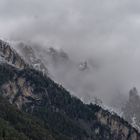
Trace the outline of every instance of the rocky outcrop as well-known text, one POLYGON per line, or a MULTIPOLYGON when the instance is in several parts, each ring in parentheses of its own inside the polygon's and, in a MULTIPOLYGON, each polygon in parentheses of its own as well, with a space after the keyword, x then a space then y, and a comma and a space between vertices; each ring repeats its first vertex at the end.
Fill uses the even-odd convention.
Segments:
MULTIPOLYGON (((41 105, 41 100, 43 99, 41 94, 40 93, 36 94, 34 92, 33 84, 32 86, 31 83, 27 81, 28 80, 23 77, 19 77, 15 76, 13 80, 9 81, 1 86, 1 92, 2 92, 4 97, 8 99, 10 103, 15 104, 16 104, 19 109, 21 110, 24 108, 22 107, 28 106, 28 110, 29 109, 33 108, 34 105, 41 105)), ((44 93, 47 94, 47 93, 48 92, 44 93)))
POLYGON ((14 52, 16 51, 12 49, 9 44, 1 40, 0 41, 0 55, 2 59, 3 57, 3 61, 6 61, 11 64, 17 67, 17 68, 21 68, 21 69, 26 67, 27 65, 24 61, 18 54, 19 53, 14 52))
POLYGON ((69 60, 69 58, 68 54, 63 51, 64 50, 59 50, 55 49, 52 47, 44 49, 43 47, 39 46, 38 46, 35 44, 28 44, 21 42, 19 43, 17 43, 15 47, 23 58, 25 62, 31 66, 35 69, 39 71, 41 71, 45 74, 49 74, 47 67, 54 65, 53 66, 57 69, 56 65, 57 66, 62 65, 69 60))
POLYGON ((35 52, 33 48, 29 45, 27 45, 23 43, 19 43, 18 45, 17 43, 17 48, 21 54, 26 63, 33 67, 35 69, 39 71, 41 71, 45 74, 48 74, 48 71, 46 67, 43 62, 42 62, 40 58, 37 57, 35 52))
POLYGON ((21 78, 17 78, 15 82, 15 80, 11 81, 10 81, 2 86, 2 89, 1 87, 3 94, 4 92, 3 96, 9 99, 10 103, 15 103, 19 109, 22 109, 22 106, 26 103, 31 102, 28 100, 28 96, 29 97, 33 99, 35 99, 35 98, 32 93, 32 88, 29 84, 25 82, 25 79, 21 78))
POLYGON ((111 114, 103 110, 101 110, 96 114, 97 116, 97 118, 100 123, 101 121, 101 124, 109 126, 110 129, 112 134, 113 134, 114 138, 117 139, 119 138, 119 140, 140 140, 140 136, 137 130, 134 128, 121 118, 119 118, 119 117, 115 115, 111 115, 111 114))
POLYGON ((122 109, 124 116, 124 117, 130 124, 135 125, 133 126, 140 130, 140 97, 136 88, 135 87, 133 88, 129 91, 129 99, 126 103, 125 105, 122 109))

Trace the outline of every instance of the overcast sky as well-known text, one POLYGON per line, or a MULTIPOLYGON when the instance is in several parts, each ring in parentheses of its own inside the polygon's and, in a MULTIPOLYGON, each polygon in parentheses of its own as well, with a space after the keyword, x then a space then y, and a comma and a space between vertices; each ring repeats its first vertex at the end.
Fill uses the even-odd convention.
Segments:
POLYGON ((41 41, 48 43, 57 45, 59 47, 66 47, 70 49, 79 47, 80 49, 84 50, 84 53, 93 53, 89 49, 95 50, 100 53, 109 53, 113 51, 117 51, 121 48, 121 52, 126 50, 129 51, 133 50, 137 52, 139 48, 140 19, 140 0, 86 0, 49 0, 21 0, 23 1, 15 0, 0 0, 0 37, 4 37, 8 39, 21 39, 41 41))
POLYGON ((102 78, 96 81, 103 84, 108 79, 110 86, 112 86, 112 83, 124 87, 124 89, 129 90, 132 86, 136 86, 140 89, 140 25, 140 0, 0 0, 0 37, 12 40, 18 40, 33 41, 40 42, 45 45, 46 44, 53 45, 56 47, 61 47, 69 51, 74 58, 83 59, 90 57, 96 60, 102 65, 102 69, 98 73, 97 78, 102 78))

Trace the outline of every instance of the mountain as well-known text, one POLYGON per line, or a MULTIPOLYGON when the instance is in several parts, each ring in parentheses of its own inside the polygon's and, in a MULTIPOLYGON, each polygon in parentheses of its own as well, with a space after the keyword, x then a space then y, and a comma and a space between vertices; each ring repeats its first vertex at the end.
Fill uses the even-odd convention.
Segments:
MULTIPOLYGON (((43 73, 26 64, 19 55, 12 49, 8 49, 13 52, 8 53, 18 56, 16 61, 19 62, 19 60, 25 64, 25 68, 21 65, 17 65, 12 60, 12 55, 7 55, 10 57, 3 56, 3 59, 7 59, 0 64, 0 124, 2 129, 0 129, 0 135, 1 139, 8 140, 14 139, 45 140, 140 140, 140 135, 138 131, 134 128, 127 122, 115 114, 112 114, 104 109, 97 105, 91 104, 84 104, 81 100, 76 97, 72 96, 69 92, 60 85, 54 82, 48 75, 43 73)), ((1 45, 5 43, 1 41, 1 45)))
POLYGON ((5 62, 17 67, 18 68, 23 68, 27 67, 27 65, 21 57, 15 50, 11 48, 9 44, 1 40, 0 41, 0 57, 1 63, 4 63, 5 62))
POLYGON ((34 66, 32 67, 38 70, 43 72, 44 73, 48 74, 48 70, 47 67, 49 67, 50 68, 53 64, 53 66, 57 66, 61 64, 61 66, 63 62, 69 60, 69 58, 67 54, 63 51, 62 50, 60 51, 57 50, 52 47, 47 48, 49 49, 44 49, 43 47, 39 46, 36 44, 29 44, 22 42, 20 42, 15 45, 15 50, 16 48, 26 63, 29 63, 27 64, 34 66))
POLYGON ((27 44, 21 42, 16 45, 17 46, 16 50, 17 48, 20 54, 21 52, 20 56, 21 55, 25 62, 31 66, 35 69, 43 72, 44 73, 48 74, 48 71, 45 65, 42 61, 36 54, 34 50, 30 45, 25 45, 27 44))

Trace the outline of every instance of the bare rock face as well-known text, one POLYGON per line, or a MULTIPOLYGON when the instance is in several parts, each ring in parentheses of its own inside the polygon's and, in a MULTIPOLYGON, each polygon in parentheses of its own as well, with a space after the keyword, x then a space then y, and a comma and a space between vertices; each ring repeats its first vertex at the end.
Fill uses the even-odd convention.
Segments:
POLYGON ((140 136, 138 132, 135 128, 131 128, 131 126, 126 122, 122 119, 118 117, 114 116, 116 115, 111 115, 103 110, 100 110, 97 114, 97 118, 100 123, 101 121, 101 124, 106 125, 108 125, 110 127, 111 131, 114 136, 115 139, 119 139, 118 138, 121 140, 139 140, 140 138, 140 136))
POLYGON ((21 68, 22 69, 26 67, 27 65, 24 61, 18 54, 19 53, 17 53, 11 48, 9 44, 5 42, 0 40, 0 56, 2 59, 2 60, 7 62, 17 67, 17 68, 21 68))
POLYGON ((69 60, 69 58, 67 54, 68 53, 66 53, 62 50, 57 50, 52 47, 47 48, 45 49, 41 46, 37 46, 37 44, 28 44, 22 42, 18 43, 17 43, 15 47, 23 58, 26 63, 27 63, 35 69, 41 71, 45 74, 48 74, 49 72, 48 67, 50 68, 52 66, 56 68, 57 70, 57 66, 58 66, 62 65, 61 66, 69 60))
POLYGON ((26 102, 31 102, 28 99, 28 97, 30 97, 34 99, 35 98, 32 93, 32 89, 28 83, 26 83, 25 79, 21 78, 18 78, 18 79, 11 81, 10 81, 2 86, 2 92, 4 93, 3 96, 7 97, 9 99, 10 103, 15 103, 19 109, 22 109, 23 104, 28 103, 26 102))
POLYGON ((41 71, 45 74, 48 74, 48 71, 46 67, 43 62, 42 62, 40 58, 37 57, 35 52, 33 48, 30 46, 23 43, 19 43, 17 46, 18 49, 26 63, 27 63, 35 69, 39 71, 41 71))
POLYGON ((14 75, 14 78, 5 83, 1 86, 1 92, 2 92, 4 97, 8 99, 11 104, 16 104, 17 108, 21 110, 27 106, 29 107, 25 109, 27 110, 31 110, 34 106, 35 105, 40 105, 42 104, 41 100, 43 100, 43 96, 44 94, 47 96, 47 92, 46 91, 43 95, 43 93, 41 93, 35 94, 34 87, 34 85, 29 82, 25 77, 21 76, 21 77, 18 75, 14 75))

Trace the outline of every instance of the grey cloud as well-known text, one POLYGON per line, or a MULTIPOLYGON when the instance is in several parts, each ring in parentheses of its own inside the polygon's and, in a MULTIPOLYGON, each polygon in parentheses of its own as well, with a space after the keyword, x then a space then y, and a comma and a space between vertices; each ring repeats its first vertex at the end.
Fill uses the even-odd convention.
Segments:
POLYGON ((140 7, 139 9, 140 1, 138 0, 86 0, 50 0, 21 0, 23 1, 15 0, 1 0, 0 3, 0 35, 8 39, 13 40, 23 40, 27 41, 40 42, 45 45, 52 44, 55 46, 64 48, 70 54, 73 59, 83 60, 90 57, 100 65, 101 67, 99 71, 94 73, 95 76, 89 75, 87 77, 89 81, 94 82, 97 87, 97 91, 99 94, 105 90, 107 95, 113 94, 114 90, 120 88, 123 90, 120 92, 126 92, 133 86, 140 87, 140 83, 139 72, 140 68, 139 64, 140 56, 139 40, 140 28, 140 7))

